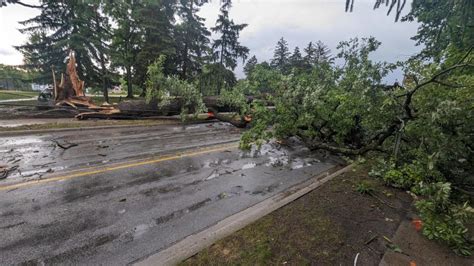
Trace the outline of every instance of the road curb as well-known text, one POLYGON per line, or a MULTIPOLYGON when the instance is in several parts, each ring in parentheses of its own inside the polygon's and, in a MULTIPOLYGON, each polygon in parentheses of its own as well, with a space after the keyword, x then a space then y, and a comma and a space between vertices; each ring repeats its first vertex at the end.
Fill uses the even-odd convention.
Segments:
MULTIPOLYGON (((31 135, 40 134, 52 133, 61 132, 77 131, 98 130, 107 129, 126 128, 147 127, 151 127, 165 125, 188 125, 206 123, 211 123, 216 121, 202 121, 182 123, 181 121, 176 121, 173 119, 169 119, 170 123, 161 123, 145 125, 119 125, 101 126, 79 127, 51 129, 27 130, 0 131, 0 137, 9 136, 31 135)), ((165 120, 167 119, 162 119, 165 120)))
POLYGON ((162 125, 164 124, 157 124, 155 125, 122 125, 102 126, 80 127, 52 129, 27 130, 22 130, 2 131, 0 132, 0 136, 9 136, 30 135, 48 133, 75 131, 100 130, 105 129, 123 128, 140 127, 148 127, 162 125))
POLYGON ((169 247, 134 263, 137 266, 160 265, 175 265, 188 258, 194 255, 203 249, 211 245, 218 240, 223 238, 235 232, 256 221, 266 215, 286 205, 312 191, 335 177, 352 169, 355 164, 351 164, 337 171, 335 167, 308 180, 292 187, 248 208, 240 212, 230 216, 200 232, 189 236, 169 247))

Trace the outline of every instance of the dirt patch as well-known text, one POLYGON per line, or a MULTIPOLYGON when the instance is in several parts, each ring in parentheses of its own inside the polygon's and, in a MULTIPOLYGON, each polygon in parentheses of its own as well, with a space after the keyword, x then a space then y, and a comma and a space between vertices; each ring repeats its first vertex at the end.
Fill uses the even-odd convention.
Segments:
POLYGON ((360 170, 339 176, 321 187, 290 204, 278 210, 228 237, 223 239, 184 262, 183 265, 192 265, 249 264, 253 265, 282 264, 297 265, 306 264, 329 265, 339 264, 346 265, 354 263, 354 259, 358 253, 358 265, 377 265, 388 248, 389 242, 385 239, 390 239, 397 229, 402 220, 405 220, 411 205, 411 197, 405 192, 385 187, 381 182, 368 178, 366 172, 360 170), (372 195, 358 192, 361 183, 373 190, 372 195))

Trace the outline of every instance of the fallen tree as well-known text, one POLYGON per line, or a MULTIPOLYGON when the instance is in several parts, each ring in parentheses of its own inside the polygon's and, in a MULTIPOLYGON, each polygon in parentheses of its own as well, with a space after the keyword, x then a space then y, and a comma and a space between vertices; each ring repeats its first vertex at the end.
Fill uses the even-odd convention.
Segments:
MULTIPOLYGON (((183 115, 191 113, 209 112, 211 118, 217 119, 223 121, 228 122, 238 127, 245 127, 249 120, 248 118, 243 118, 239 121, 234 116, 224 115, 220 112, 235 112, 233 107, 222 102, 218 96, 210 96, 202 97, 191 84, 173 77, 166 77, 160 73, 156 72, 150 72, 149 90, 150 94, 148 99, 123 101, 114 105, 96 105, 90 97, 86 96, 84 92, 85 82, 80 79, 77 73, 75 56, 72 50, 69 55, 69 59, 66 68, 66 73, 61 74, 61 78, 59 82, 56 79, 54 71, 52 71, 53 79, 53 89, 52 100, 45 95, 43 101, 52 101, 52 104, 57 107, 71 107, 79 113, 75 116, 78 119, 134 119, 153 116, 164 116, 183 115), (157 86, 156 82, 161 82, 159 92, 152 86, 157 86), (167 97, 163 97, 162 93, 167 90, 167 97), (154 75, 158 75, 153 84, 154 75), (152 95, 153 91, 157 94, 152 95), (163 84, 166 89, 162 88, 163 84), (160 97, 156 96, 160 93, 160 97)), ((247 96, 247 103, 253 101, 253 97, 247 96)), ((67 109, 60 109, 56 111, 70 111, 67 109)))
POLYGON ((343 63, 338 65, 323 62, 308 73, 292 74, 281 79, 274 88, 275 109, 271 111, 255 107, 255 103, 242 106, 241 110, 246 110, 253 116, 252 128, 244 133, 240 145, 245 148, 272 138, 283 139, 297 136, 312 150, 324 150, 350 159, 370 162, 370 174, 382 179, 389 185, 409 191, 416 195, 415 203, 423 224, 423 233, 430 238, 445 241, 457 254, 470 255, 472 248, 472 243, 467 225, 474 216, 474 210, 471 206, 474 193, 474 131, 474 81, 473 77, 474 63, 473 47, 466 50, 449 50, 443 55, 446 59, 441 63, 412 60, 403 63, 405 78, 403 82, 390 87, 382 86, 382 81, 392 69, 403 65, 374 62, 369 58, 370 53, 376 50, 380 43, 371 38, 360 41, 356 39, 339 43, 338 59, 343 63))

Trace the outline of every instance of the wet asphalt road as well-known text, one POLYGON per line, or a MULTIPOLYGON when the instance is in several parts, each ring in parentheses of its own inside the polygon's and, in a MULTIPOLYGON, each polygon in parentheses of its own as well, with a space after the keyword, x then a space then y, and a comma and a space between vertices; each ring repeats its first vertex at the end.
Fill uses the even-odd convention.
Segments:
POLYGON ((289 146, 281 146, 276 143, 265 144, 258 150, 242 152, 235 147, 241 131, 222 123, 214 123, 186 126, 162 126, 55 133, 34 136, 0 137, 0 163, 17 164, 19 170, 0 183, 0 265, 27 263, 36 264, 90 264, 123 265, 133 262, 165 248, 191 234, 200 231, 213 224, 332 167, 338 163, 333 159, 310 153, 296 143, 289 146), (58 142, 62 147, 73 143, 78 145, 65 150, 57 146, 58 142))

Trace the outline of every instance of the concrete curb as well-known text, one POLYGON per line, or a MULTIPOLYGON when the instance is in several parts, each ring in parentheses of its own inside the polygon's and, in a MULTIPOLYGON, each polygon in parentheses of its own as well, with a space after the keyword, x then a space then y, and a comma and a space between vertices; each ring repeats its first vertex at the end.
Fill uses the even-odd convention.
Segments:
POLYGON ((143 125, 119 125, 101 126, 79 127, 51 129, 27 130, 0 131, 0 137, 9 136, 31 135, 51 133, 62 132, 77 131, 98 130, 107 129, 126 128, 149 127, 159 126, 164 125, 188 125, 192 124, 211 123, 215 121, 201 121, 184 123, 170 119, 171 123, 162 123, 143 125))
POLYGON ((328 181, 341 174, 350 171, 354 165, 352 164, 343 168, 331 173, 336 168, 333 168, 309 180, 294 186, 240 212, 228 217, 214 225, 207 228, 200 232, 189 236, 169 247, 134 263, 134 265, 140 266, 151 265, 175 265, 188 258, 194 255, 203 249, 211 245, 218 240, 227 236, 241 229, 268 214, 286 205, 312 191, 328 181))
POLYGON ((102 126, 80 127, 65 128, 51 129, 27 130, 20 130, 4 131, 0 131, 0 136, 12 136, 27 135, 31 135, 47 133, 61 132, 76 131, 96 130, 107 129, 121 128, 140 127, 147 127, 161 125, 159 124, 155 125, 122 125, 102 126))

